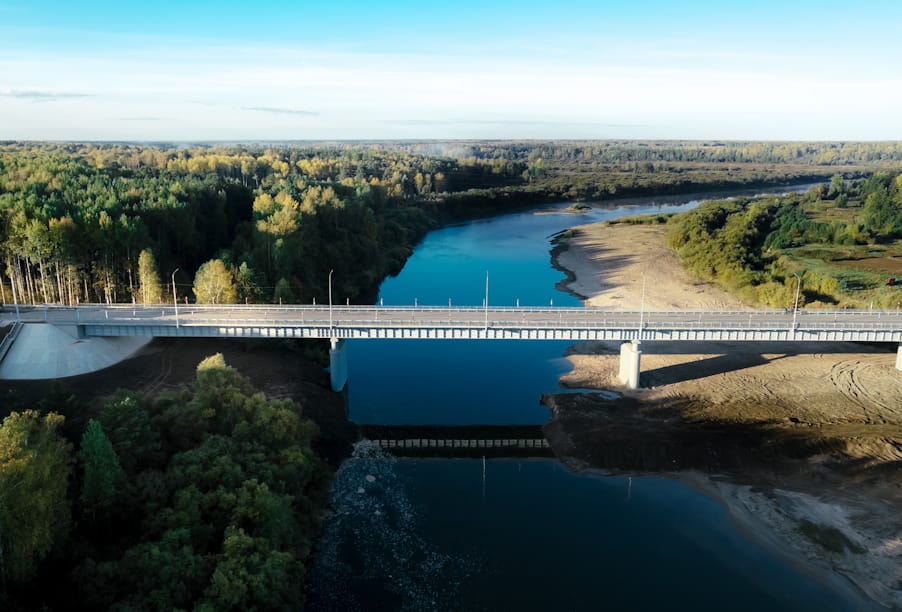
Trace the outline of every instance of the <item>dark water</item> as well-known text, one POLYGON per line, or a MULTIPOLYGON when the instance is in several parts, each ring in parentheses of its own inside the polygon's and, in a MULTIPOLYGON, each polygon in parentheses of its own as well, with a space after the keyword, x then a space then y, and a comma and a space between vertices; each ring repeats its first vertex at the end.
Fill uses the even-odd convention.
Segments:
MULTIPOLYGON (((309 610, 722 610, 858 610, 861 602, 817 584, 736 531, 720 505, 683 484, 649 475, 611 476, 572 473, 553 459, 398 459, 364 442, 338 472, 333 492, 333 511, 308 580, 309 610)), ((349 343, 349 409, 352 420, 364 424, 535 424, 547 421, 549 412, 539 404, 540 394, 559 390, 557 379, 567 368, 563 342, 359 341, 349 343)), ((482 304, 488 270, 490 305, 576 305, 579 301, 553 288, 563 275, 550 267, 550 236, 566 227, 620 215, 661 210, 655 205, 595 211, 584 215, 517 213, 438 230, 429 235, 397 278, 387 280, 380 291, 384 304, 482 304)), ((685 209, 698 203, 691 202, 667 210, 685 209)))

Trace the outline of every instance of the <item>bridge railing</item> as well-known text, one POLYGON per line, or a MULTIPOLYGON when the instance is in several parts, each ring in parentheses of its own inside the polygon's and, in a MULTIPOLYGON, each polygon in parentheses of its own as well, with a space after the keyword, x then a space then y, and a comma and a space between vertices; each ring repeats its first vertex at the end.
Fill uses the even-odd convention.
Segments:
MULTIPOLYGON (((792 315, 792 309, 673 309, 667 310, 613 309, 601 307, 561 306, 500 306, 490 305, 487 312, 568 313, 590 316, 604 313, 659 314, 685 315, 696 314, 768 315, 781 314, 792 315)), ((190 303, 177 305, 179 312, 259 312, 275 313, 330 312, 330 306, 324 305, 234 304, 223 305, 190 303)), ((28 312, 49 312, 130 311, 146 313, 171 312, 177 308, 172 304, 146 305, 90 303, 83 303, 76 306, 50 304, 30 305, 19 304, 20 310, 28 312)), ((450 307, 443 305, 342 305, 331 306, 333 313, 348 312, 404 312, 427 313, 452 312, 482 313, 486 311, 485 306, 471 305, 454 305, 450 307)), ((800 308, 797 316, 902 316, 902 310, 838 309, 829 310, 800 308)), ((6 304, 0 310, 9 312, 13 311, 13 306, 6 304)))
MULTIPOLYGON (((271 313, 331 312, 404 312, 427 313, 453 312, 484 313, 486 308, 480 305, 373 305, 329 305, 269 304, 227 304, 223 305, 190 303, 177 305, 179 312, 263 312, 271 313)), ((590 316, 603 313, 658 314, 687 315, 696 314, 739 315, 759 315, 792 314, 792 309, 776 309, 772 308, 756 309, 673 309, 667 310, 613 309, 601 307, 566 306, 512 306, 490 305, 487 312, 568 313, 590 316)), ((83 303, 76 306, 49 304, 28 305, 19 304, 20 310, 34 312, 47 312, 130 311, 146 313, 171 312, 177 309, 172 303, 155 305, 141 304, 127 304, 83 303)), ((835 309, 829 310, 800 308, 797 316, 902 316, 902 309, 888 310, 856 309, 835 309)), ((13 306, 6 304, 0 310, 12 312, 13 306)))

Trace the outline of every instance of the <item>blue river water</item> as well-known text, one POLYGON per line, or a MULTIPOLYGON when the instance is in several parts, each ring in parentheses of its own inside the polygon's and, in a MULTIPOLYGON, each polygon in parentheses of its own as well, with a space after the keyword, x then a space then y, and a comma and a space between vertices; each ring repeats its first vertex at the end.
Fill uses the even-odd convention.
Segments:
MULTIPOLYGON (((855 610, 862 601, 813 580, 734 529, 724 507, 684 484, 652 475, 615 476, 573 473, 554 459, 417 459, 393 457, 364 441, 337 472, 332 495, 333 516, 328 520, 308 578, 308 610, 855 610)), ((348 399, 350 419, 358 424, 411 425, 543 424, 549 411, 539 404, 540 394, 559 391, 558 378, 570 365, 562 358, 567 342, 361 341, 348 343, 348 399)), ((398 276, 383 282, 380 303, 393 305, 481 305, 486 296, 486 273, 489 305, 579 305, 579 300, 554 288, 564 276, 550 265, 551 236, 569 227, 630 214, 685 210, 698 204, 694 201, 664 207, 653 203, 573 214, 562 204, 550 212, 526 211, 448 227, 429 233, 398 276)))
MULTIPOLYGON (((558 389, 558 378, 570 368, 563 356, 568 342, 397 341, 348 343, 349 403, 351 421, 366 424, 540 424, 548 421, 548 410, 538 403, 542 394, 558 389)), ((382 305, 447 305, 478 306, 484 303, 488 274, 488 299, 491 306, 580 306, 580 300, 554 288, 564 275, 551 266, 550 241, 554 235, 572 226, 632 214, 659 212, 665 208, 655 205, 608 209, 597 208, 582 214, 571 213, 563 203, 540 214, 521 212, 456 225, 431 232, 417 248, 399 276, 385 280, 379 293, 382 305)), ((665 209, 676 212, 698 204, 694 201, 665 209)))

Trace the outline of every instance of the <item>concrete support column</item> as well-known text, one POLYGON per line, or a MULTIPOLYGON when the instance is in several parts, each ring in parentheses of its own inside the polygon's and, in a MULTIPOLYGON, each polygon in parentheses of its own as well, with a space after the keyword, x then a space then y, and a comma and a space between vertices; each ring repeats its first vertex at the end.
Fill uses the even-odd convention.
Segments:
POLYGON ((640 358, 641 354, 640 345, 640 341, 636 340, 621 344, 620 353, 620 359, 619 380, 629 389, 639 389, 640 364, 640 358))
POLYGON ((901 342, 898 348, 896 362, 896 369, 902 371, 902 344, 901 342))
POLYGON ((331 344, 330 353, 330 370, 331 386, 334 391, 341 391, 344 387, 347 381, 348 374, 347 367, 347 358, 345 352, 345 340, 334 337, 330 339, 331 344))

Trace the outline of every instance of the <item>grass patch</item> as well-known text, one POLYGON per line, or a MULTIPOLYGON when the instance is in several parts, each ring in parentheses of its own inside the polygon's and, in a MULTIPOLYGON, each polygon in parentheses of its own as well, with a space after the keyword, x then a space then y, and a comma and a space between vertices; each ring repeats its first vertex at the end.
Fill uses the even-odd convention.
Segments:
POLYGON ((811 220, 828 223, 834 222, 851 223, 858 222, 862 215, 862 211, 861 207, 852 208, 850 207, 842 208, 836 207, 835 203, 831 201, 817 201, 812 203, 804 203, 803 208, 811 220))
POLYGON ((640 215, 627 217, 611 220, 606 223, 609 225, 623 224, 634 225, 660 225, 667 224, 671 217, 673 217, 675 213, 668 213, 664 214, 660 214, 640 215))
POLYGON ((801 519, 799 522, 799 532, 803 534, 806 538, 830 552, 838 553, 842 553, 846 550, 855 554, 862 554, 866 552, 864 548, 854 543, 840 531, 834 527, 817 524, 807 519, 801 519))
POLYGON ((890 258, 902 255, 902 243, 883 245, 864 244, 850 245, 835 245, 813 244, 792 248, 782 249, 783 254, 799 258, 812 258, 830 261, 850 261, 871 259, 890 258))

